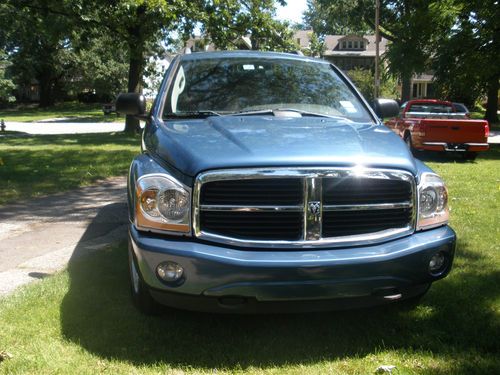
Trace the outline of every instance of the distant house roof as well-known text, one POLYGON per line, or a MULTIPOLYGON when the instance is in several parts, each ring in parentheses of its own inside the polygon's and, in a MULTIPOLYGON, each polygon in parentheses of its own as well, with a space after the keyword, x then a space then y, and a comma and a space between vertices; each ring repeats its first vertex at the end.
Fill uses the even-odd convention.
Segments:
MULTIPOLYGON (((350 35, 326 35, 324 39, 326 49, 323 54, 325 56, 360 56, 375 57, 375 35, 357 35, 354 34, 350 35), (351 40, 364 41, 364 49, 351 49, 345 50, 341 48, 342 41, 348 41, 351 40)), ((299 42, 301 48, 305 48, 309 47, 310 37, 314 30, 297 30, 294 35, 295 40, 299 42)), ((384 38, 381 38, 379 46, 380 50, 380 55, 384 54, 386 50, 388 41, 384 38)))
POLYGON ((424 82, 429 82, 433 80, 434 78, 434 76, 432 72, 425 72, 427 73, 419 74, 415 74, 412 79, 413 79, 414 83, 415 81, 424 82))

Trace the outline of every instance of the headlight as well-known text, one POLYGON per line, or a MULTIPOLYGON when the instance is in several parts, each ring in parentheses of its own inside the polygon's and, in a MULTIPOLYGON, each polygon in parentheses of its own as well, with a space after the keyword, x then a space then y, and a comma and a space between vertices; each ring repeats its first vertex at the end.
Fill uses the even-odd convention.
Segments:
POLYGON ((136 187, 135 222, 136 226, 140 229, 150 229, 155 230, 186 233, 190 231, 190 223, 191 197, 189 189, 185 187, 171 176, 164 174, 153 174, 140 177, 137 182, 136 187))
POLYGON ((431 173, 424 173, 418 187, 419 210, 418 217, 417 230, 429 229, 435 227, 446 224, 449 218, 448 201, 448 194, 446 186, 440 177, 431 173))

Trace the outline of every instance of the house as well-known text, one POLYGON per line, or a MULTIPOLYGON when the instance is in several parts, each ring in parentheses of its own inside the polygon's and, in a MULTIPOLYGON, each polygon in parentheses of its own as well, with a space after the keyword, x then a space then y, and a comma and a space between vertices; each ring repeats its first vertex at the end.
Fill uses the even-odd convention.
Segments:
MULTIPOLYGON (((357 68, 366 69, 374 69, 376 53, 376 40, 375 35, 326 35, 324 39, 325 49, 322 56, 325 60, 330 61, 343 71, 349 71, 357 68)), ((434 94, 433 85, 433 75, 429 73, 425 74, 415 75, 412 79, 412 87, 411 98, 432 98, 434 94)), ((294 35, 296 42, 301 49, 308 49, 312 32, 312 30, 299 30, 294 35)), ((379 47, 380 58, 382 58, 386 51, 388 46, 388 40, 381 36, 379 47)))

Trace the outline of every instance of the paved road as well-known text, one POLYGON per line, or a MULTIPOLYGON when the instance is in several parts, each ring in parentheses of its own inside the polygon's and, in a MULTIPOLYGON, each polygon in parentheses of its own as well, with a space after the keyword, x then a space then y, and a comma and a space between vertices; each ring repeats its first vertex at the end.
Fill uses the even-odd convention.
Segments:
POLYGON ((9 293, 20 285, 42 278, 64 268, 71 257, 102 248, 109 244, 126 238, 127 209, 126 202, 126 177, 118 177, 105 180, 93 185, 68 192, 40 198, 24 203, 0 207, 0 295, 9 293))
POLYGON ((52 120, 47 120, 39 122, 6 122, 6 130, 23 132, 29 134, 66 134, 89 133, 118 132, 124 130, 124 122, 116 123, 111 123, 73 122, 69 119, 54 119, 52 120))
POLYGON ((488 143, 493 144, 500 144, 500 131, 490 131, 490 135, 488 139, 488 143))

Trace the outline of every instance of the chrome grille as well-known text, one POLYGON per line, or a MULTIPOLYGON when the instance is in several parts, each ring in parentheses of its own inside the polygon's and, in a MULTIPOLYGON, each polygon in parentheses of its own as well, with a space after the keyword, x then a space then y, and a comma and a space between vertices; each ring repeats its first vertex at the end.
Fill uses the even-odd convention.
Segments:
POLYGON ((210 171, 198 176, 195 184, 193 225, 195 235, 199 238, 240 246, 273 247, 339 246, 368 244, 399 237, 412 233, 415 225, 415 181, 412 175, 404 171, 360 168, 312 169, 299 168, 294 170, 286 169, 259 170, 251 169, 210 171))

